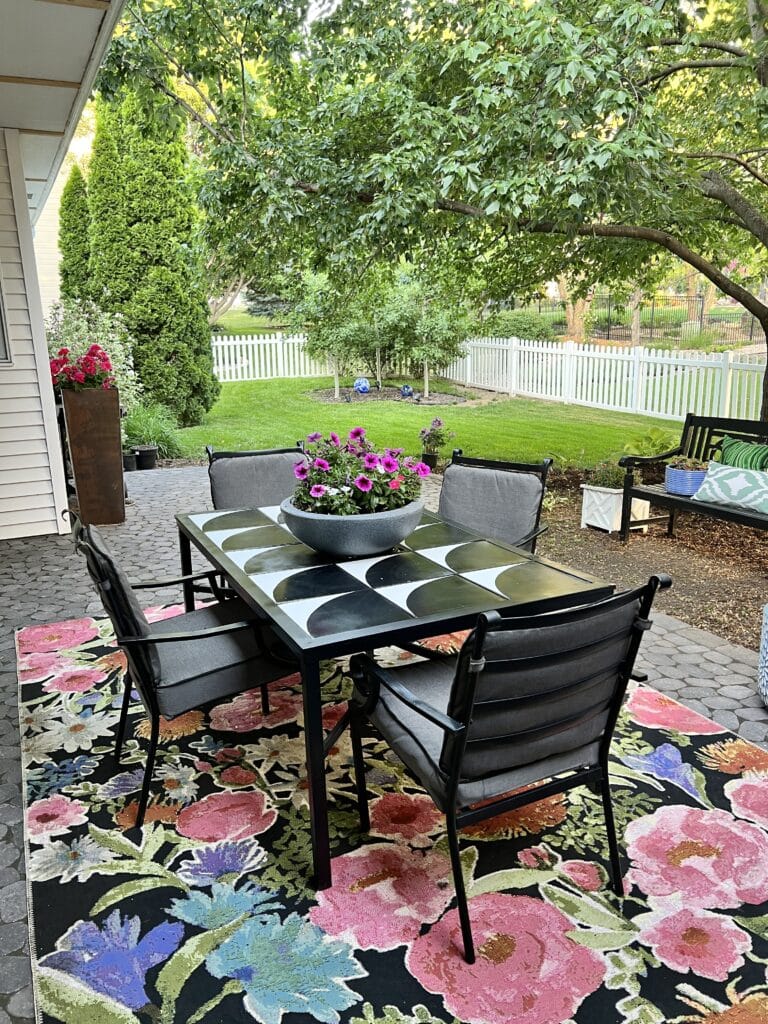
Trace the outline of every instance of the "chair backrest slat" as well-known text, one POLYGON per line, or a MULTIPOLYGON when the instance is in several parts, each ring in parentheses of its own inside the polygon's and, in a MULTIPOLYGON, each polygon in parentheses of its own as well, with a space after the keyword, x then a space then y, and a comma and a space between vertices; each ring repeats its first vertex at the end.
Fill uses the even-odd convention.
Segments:
POLYGON ((482 708, 487 707, 502 710, 508 708, 519 708, 538 701, 560 699, 573 691, 586 688, 596 683, 605 677, 606 672, 619 672, 624 668, 623 660, 598 671, 593 672, 581 677, 577 680, 545 690, 541 690, 534 693, 523 693, 483 700, 476 697, 474 703, 474 708, 482 708))
POLYGON ((216 452, 208 447, 210 487, 213 506, 218 510, 254 508, 279 504, 293 493, 297 483, 293 468, 307 457, 298 443, 294 448, 271 449, 262 451, 216 452))

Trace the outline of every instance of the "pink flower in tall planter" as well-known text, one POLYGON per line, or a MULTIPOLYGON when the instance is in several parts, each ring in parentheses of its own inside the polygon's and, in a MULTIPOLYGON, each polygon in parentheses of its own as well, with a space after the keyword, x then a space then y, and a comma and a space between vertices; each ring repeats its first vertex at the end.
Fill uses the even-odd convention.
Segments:
POLYGON ((692 908, 734 908, 743 904, 761 904, 768 898, 768 859, 765 855, 766 835, 759 827, 734 818, 728 812, 675 805, 658 808, 654 813, 631 822, 626 831, 627 853, 633 863, 627 878, 648 896, 679 895, 685 905, 692 908))
POLYGON ((238 792, 213 793, 187 806, 180 812, 176 823, 177 831, 185 837, 206 842, 215 842, 221 840, 239 840, 264 833, 276 822, 277 814, 262 792, 238 792))
POLYGON ((671 698, 651 688, 639 687, 628 697, 625 707, 630 718, 638 724, 647 727, 671 730, 690 735, 706 735, 722 733, 728 730, 671 698))
POLYGON ((400 837, 409 841, 423 840, 442 826, 445 819, 431 799, 425 796, 394 793, 387 793, 375 801, 371 808, 371 833, 386 837, 400 837))
POLYGON ((406 956, 406 968, 428 991, 442 996, 447 1010, 461 1021, 484 1024, 557 1024, 572 1017, 584 999, 599 987, 605 975, 605 964, 598 954, 574 942, 568 935, 575 925, 566 915, 541 899, 495 893, 477 897, 469 902, 477 959, 471 966, 465 962, 457 909, 450 910, 429 932, 416 939, 406 956))
POLYGON ((745 777, 731 780, 724 786, 724 791, 730 802, 733 813, 740 818, 744 818, 768 828, 768 774, 761 774, 751 773, 745 777))
POLYGON ((48 692, 75 693, 82 693, 90 691, 107 678, 106 673, 98 668, 81 666, 79 667, 65 668, 43 684, 43 689, 48 692))
POLYGON ((56 795, 37 801, 30 805, 27 811, 27 830, 30 838, 41 841, 51 836, 67 833, 73 826, 87 823, 86 805, 78 801, 62 795, 56 795))
POLYGON ((67 650, 78 646, 97 637, 98 632, 94 618, 83 618, 42 625, 26 627, 18 635, 18 647, 20 655, 67 650))
POLYGON ((310 910, 310 920, 330 935, 362 949, 389 950, 416 939, 423 924, 435 921, 451 901, 453 892, 449 857, 432 849, 425 853, 389 844, 366 846, 332 859, 333 886, 317 893, 318 905, 310 910))
POLYGON ((751 950, 751 937, 728 917, 707 910, 683 908, 668 914, 662 911, 640 915, 632 922, 640 927, 639 940, 651 948, 655 956, 669 967, 682 973, 691 972, 695 975, 718 981, 726 981, 731 973, 744 965, 744 953, 751 950))

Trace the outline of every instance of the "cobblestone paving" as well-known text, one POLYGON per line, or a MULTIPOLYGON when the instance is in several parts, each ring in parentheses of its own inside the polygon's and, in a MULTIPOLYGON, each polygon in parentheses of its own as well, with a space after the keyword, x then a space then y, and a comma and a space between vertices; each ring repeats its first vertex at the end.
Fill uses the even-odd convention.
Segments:
MULTIPOLYGON (((81 558, 75 554, 68 537, 49 537, 0 542, 0 1024, 33 1020, 27 935, 26 896, 22 850, 21 805, 14 630, 24 625, 101 613, 101 605, 92 590, 81 558)), ((768 747, 768 713, 756 691, 757 653, 737 646, 658 611, 654 616, 654 628, 645 641, 639 666, 649 673, 649 683, 752 741, 768 747)), ((173 516, 175 511, 199 511, 210 507, 207 474, 203 466, 131 474, 127 477, 131 498, 125 525, 103 528, 109 544, 135 580, 178 575, 178 548, 173 516)), ((177 597, 167 591, 147 592, 142 596, 146 604, 162 603, 177 597)), ((439 482, 427 481, 427 504, 435 508, 439 482)), ((663 594, 656 606, 663 608, 663 594)))

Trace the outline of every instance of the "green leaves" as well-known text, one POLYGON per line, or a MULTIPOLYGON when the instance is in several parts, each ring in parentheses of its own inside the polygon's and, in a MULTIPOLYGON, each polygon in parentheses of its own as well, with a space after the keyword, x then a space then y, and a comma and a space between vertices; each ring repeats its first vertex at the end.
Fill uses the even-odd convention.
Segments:
POLYGON ((128 1009, 107 996, 98 993, 64 973, 53 969, 36 967, 36 986, 40 1010, 56 1020, 65 1021, 77 1020, 79 1024, 140 1024, 140 1020, 128 1009))

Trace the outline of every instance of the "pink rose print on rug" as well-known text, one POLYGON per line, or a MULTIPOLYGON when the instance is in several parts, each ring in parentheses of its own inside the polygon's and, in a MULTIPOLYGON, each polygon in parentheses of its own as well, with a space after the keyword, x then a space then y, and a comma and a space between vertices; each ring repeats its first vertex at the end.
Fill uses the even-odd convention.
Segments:
POLYGON ((594 863, 580 860, 567 860, 560 865, 560 871, 572 882, 584 891, 596 891, 602 888, 607 880, 605 872, 594 863))
POLYGON ((19 655, 27 655, 33 652, 42 653, 59 651, 73 648, 94 639, 99 635, 94 618, 88 618, 68 620, 56 623, 25 627, 19 635, 18 646, 19 655))
POLYGON ((87 824, 86 805, 77 800, 71 799, 62 795, 57 795, 34 802, 27 810, 27 828, 28 834, 31 838, 41 842, 52 836, 67 833, 73 826, 87 824))
POLYGON ((690 735, 707 735, 727 732, 726 729, 673 699, 652 689, 639 687, 628 696, 625 708, 631 719, 640 725, 655 728, 670 730, 690 735))
POLYGON ((650 946, 655 956, 672 969, 682 973, 691 972, 695 975, 718 981, 726 981, 731 972, 741 968, 745 962, 743 954, 751 949, 751 937, 731 919, 706 910, 685 908, 666 915, 663 911, 640 915, 632 922, 640 927, 639 940, 650 946))
POLYGON ((19 680, 23 684, 43 681, 54 675, 63 671, 67 668, 68 662, 61 657, 58 651, 53 652, 31 653, 19 658, 18 665, 19 680))
POLYGON ((387 793, 375 801, 371 808, 371 833, 382 837, 400 837, 419 846, 431 844, 430 834, 444 826, 444 817, 430 798, 425 796, 394 793, 387 793))
POLYGON ((310 921, 330 935, 362 949, 389 950, 416 939, 423 923, 435 922, 451 900, 453 892, 449 857, 432 850, 424 853, 386 844, 362 847, 332 860, 334 885, 317 893, 318 905, 310 910, 310 921))
POLYGON ((765 855, 766 834, 754 825, 736 819, 723 810, 705 810, 677 805, 660 808, 653 813, 630 823, 626 831, 627 853, 632 863, 627 879, 648 896, 678 895, 681 903, 693 908, 735 908, 743 903, 759 904, 768 899, 768 859, 765 855))
POLYGON ((179 814, 176 826, 179 833, 188 838, 208 842, 223 840, 238 840, 265 833, 277 820, 277 813, 268 802, 264 794, 258 792, 236 792, 214 793, 185 807, 179 814))
MULTIPOLYGON (((302 711, 302 696, 288 689, 269 689, 270 714, 266 717, 262 714, 261 695, 259 689, 250 690, 240 694, 232 700, 218 705, 212 709, 209 715, 210 727, 215 730, 240 733, 255 731, 263 727, 275 728, 297 720, 302 711)), ((300 683, 300 676, 295 674, 286 677, 283 681, 285 687, 300 683)))
POLYGON ((426 934, 417 938, 406 956, 406 967, 429 992, 442 995, 447 1011, 466 1024, 552 1024, 558 1024, 572 1017, 583 1000, 600 986, 605 974, 605 964, 598 954, 574 942, 567 934, 575 924, 561 911, 539 899, 495 893, 476 897, 469 904, 477 959, 471 966, 465 962, 457 909, 451 910, 426 934))
POLYGON ((744 778, 731 780, 724 787, 724 791, 730 802, 733 813, 739 817, 746 819, 768 828, 768 774, 750 774, 744 778))
POLYGON ((73 668, 65 668, 60 672, 55 674, 43 684, 43 689, 47 692, 76 693, 84 693, 95 689, 97 685, 105 681, 107 677, 106 673, 98 668, 81 666, 73 668))

